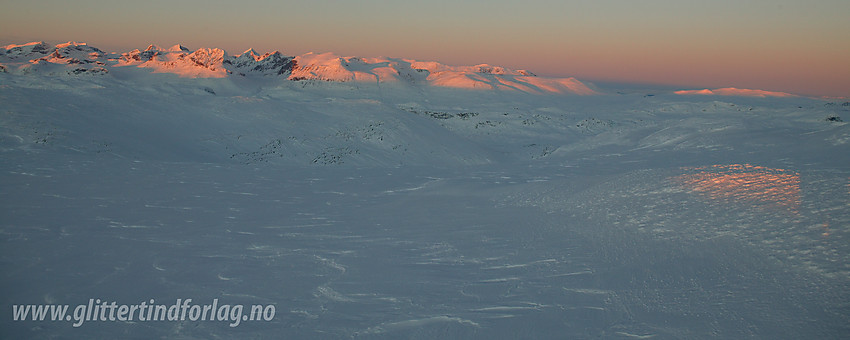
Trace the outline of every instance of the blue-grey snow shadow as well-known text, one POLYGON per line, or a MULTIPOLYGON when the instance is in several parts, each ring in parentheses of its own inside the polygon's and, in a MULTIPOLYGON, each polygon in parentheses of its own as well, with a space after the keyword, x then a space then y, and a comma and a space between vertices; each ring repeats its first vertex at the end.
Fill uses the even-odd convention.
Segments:
MULTIPOLYGON (((839 337, 847 331, 846 263, 812 262, 801 256, 809 245, 761 229, 793 230, 794 225, 816 223, 818 206, 847 204, 841 195, 801 201, 796 217, 710 199, 670 179, 690 171, 676 168, 613 175, 571 168, 446 170, 420 169, 252 169, 201 164, 118 162, 112 163, 69 162, 23 174, 7 164, 4 168, 2 202, 6 213, 2 221, 3 305, 47 303, 82 304, 93 298, 130 304, 152 299, 165 304, 185 297, 204 304, 216 299, 233 304, 275 304, 277 313, 272 322, 245 322, 234 328, 223 322, 89 322, 76 329, 64 322, 1 321, 4 337, 104 338, 119 335, 132 338, 168 337, 403 338, 567 338, 839 337), (748 227, 730 227, 742 220, 748 227)), ((847 225, 847 213, 833 211, 832 225, 847 225)), ((814 196, 827 182, 811 180, 809 192, 814 196)), ((847 249, 833 244, 832 252, 845 256, 847 249)))

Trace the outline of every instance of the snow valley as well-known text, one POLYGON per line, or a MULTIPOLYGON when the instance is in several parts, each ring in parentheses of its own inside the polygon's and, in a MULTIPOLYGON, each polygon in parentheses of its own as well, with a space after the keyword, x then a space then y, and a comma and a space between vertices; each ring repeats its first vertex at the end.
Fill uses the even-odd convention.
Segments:
POLYGON ((288 56, 278 52, 231 55, 219 49, 153 46, 124 53, 108 53, 81 43, 32 43, 0 47, 0 232, 2 236, 2 306, 50 304, 78 306, 97 299, 131 305, 149 301, 214 301, 267 311, 262 322, 162 321, 85 321, 79 328, 63 322, 0 319, 2 337, 116 338, 582 338, 840 338, 850 332, 850 158, 846 157, 850 141, 850 101, 808 98, 757 89, 660 89, 591 84, 572 78, 551 78, 491 65, 457 66, 398 58, 365 58, 318 54, 288 56))

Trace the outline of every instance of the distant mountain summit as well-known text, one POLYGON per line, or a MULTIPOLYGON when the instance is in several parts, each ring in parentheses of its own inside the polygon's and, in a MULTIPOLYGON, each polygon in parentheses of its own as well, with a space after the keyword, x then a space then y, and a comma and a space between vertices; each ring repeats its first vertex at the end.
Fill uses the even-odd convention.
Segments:
POLYGON ((541 94, 551 93, 564 94, 593 95, 597 93, 576 78, 555 78, 539 77, 529 71, 515 70, 484 64, 472 66, 450 66, 435 62, 427 62, 396 58, 375 58, 343 57, 330 53, 319 54, 309 53, 298 56, 286 56, 277 51, 262 54, 250 49, 238 55, 229 55, 226 51, 216 48, 201 48, 193 51, 181 45, 164 48, 152 44, 143 50, 135 50, 123 53, 108 53, 84 43, 70 42, 52 46, 43 42, 33 42, 21 45, 9 45, 0 47, 0 73, 25 74, 39 74, 55 76, 68 75, 72 76, 93 75, 108 76, 110 72, 125 68, 138 68, 147 69, 154 73, 167 73, 189 78, 260 77, 277 77, 290 81, 362 82, 377 84, 397 84, 413 86, 428 86, 484 90, 514 91, 541 94))
POLYGON ((109 61, 107 54, 100 50, 83 43, 70 42, 51 46, 43 42, 33 42, 21 45, 7 45, 0 49, 0 72, 16 72, 24 74, 45 72, 54 73, 65 73, 75 75, 83 73, 100 75, 108 73, 109 61))

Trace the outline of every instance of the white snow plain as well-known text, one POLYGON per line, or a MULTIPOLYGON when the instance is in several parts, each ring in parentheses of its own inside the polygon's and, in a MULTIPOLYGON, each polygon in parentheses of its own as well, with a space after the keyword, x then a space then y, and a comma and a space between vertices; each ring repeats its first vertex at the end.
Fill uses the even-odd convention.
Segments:
POLYGON ((701 338, 843 338, 850 333, 850 127, 840 120, 850 118, 850 103, 797 97, 765 98, 707 95, 677 95, 672 91, 599 89, 597 96, 577 96, 365 82, 290 81, 272 77, 182 78, 135 68, 112 68, 107 76, 76 76, 0 74, 0 201, 2 338, 160 338, 183 339, 240 338, 328 339, 701 338), (245 322, 233 328, 226 322, 88 322, 77 328, 66 322, 11 321, 12 304, 84 304, 91 298, 127 304, 191 298, 199 304, 216 299, 233 304, 275 304, 277 314, 271 322, 245 322))

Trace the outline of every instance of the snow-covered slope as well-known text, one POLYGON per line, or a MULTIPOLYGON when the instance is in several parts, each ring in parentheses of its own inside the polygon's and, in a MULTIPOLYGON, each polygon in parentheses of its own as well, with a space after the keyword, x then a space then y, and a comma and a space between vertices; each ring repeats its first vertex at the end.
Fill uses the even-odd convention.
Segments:
POLYGON ((850 163, 850 102, 795 97, 695 95, 640 89, 619 92, 601 88, 589 96, 577 96, 579 85, 485 65, 459 67, 389 58, 342 58, 330 54, 289 57, 276 53, 261 55, 250 49, 235 57, 217 49, 152 48, 114 55, 82 44, 31 44, 1 48, 0 59, 8 72, 0 74, 0 276, 1 338, 201 338, 374 339, 655 338, 841 338, 850 333, 850 163), (270 321, 245 321, 233 328, 228 321, 86 321, 79 327, 65 321, 15 321, 7 315, 15 304, 86 305, 90 298, 120 304, 169 304, 189 297, 197 304, 274 305, 276 312, 270 321), (542 90, 549 85, 568 95, 542 90))

